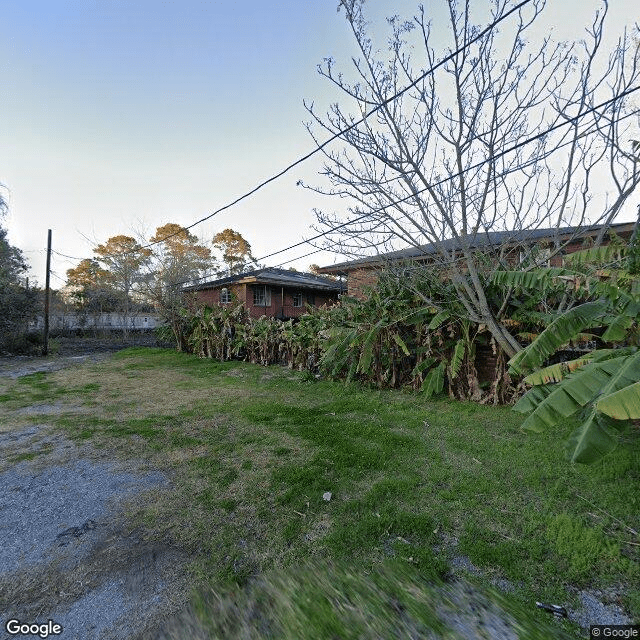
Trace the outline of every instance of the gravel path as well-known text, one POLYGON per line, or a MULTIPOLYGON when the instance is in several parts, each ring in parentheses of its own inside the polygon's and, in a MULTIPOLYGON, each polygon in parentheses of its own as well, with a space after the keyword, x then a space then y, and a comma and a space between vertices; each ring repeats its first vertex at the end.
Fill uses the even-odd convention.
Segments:
MULTIPOLYGON (((34 459, 18 461, 0 474, 0 638, 39 638, 34 634, 16 636, 8 634, 5 626, 8 620, 17 619, 24 623, 43 623, 50 619, 63 627, 63 640, 132 640, 143 636, 153 638, 167 613, 179 608, 186 592, 185 555, 169 545, 145 539, 144 533, 127 527, 126 508, 129 502, 153 501, 153 493, 170 488, 170 479, 163 473, 108 459, 108 454, 81 448, 44 424, 19 428, 4 424, 0 433, 0 449, 4 463, 16 449, 22 452, 31 448, 39 453, 34 459)), ((108 353, 50 359, 13 358, 0 360, 0 375, 14 378, 38 371, 53 371, 85 361, 98 361, 108 353)), ((45 406, 39 411, 45 423, 47 414, 56 413, 45 406)))

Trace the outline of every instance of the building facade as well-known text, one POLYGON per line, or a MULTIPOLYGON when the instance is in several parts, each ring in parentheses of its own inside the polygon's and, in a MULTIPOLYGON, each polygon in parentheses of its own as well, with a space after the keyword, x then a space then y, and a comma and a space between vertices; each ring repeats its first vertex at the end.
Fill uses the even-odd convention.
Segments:
POLYGON ((196 303, 212 305, 227 305, 237 302, 243 304, 251 317, 269 316, 283 319, 296 318, 307 312, 307 306, 318 307, 335 304, 340 296, 345 290, 343 283, 334 279, 311 274, 274 268, 264 268, 184 288, 185 294, 191 294, 196 303))
MULTIPOLYGON (((464 239, 472 250, 491 254, 513 267, 521 261, 524 255, 530 252, 535 247, 537 251, 537 261, 540 266, 562 267, 565 255, 584 249, 600 232, 600 226, 588 228, 580 228, 540 229, 517 232, 477 232, 464 239), (556 246, 562 247, 557 252, 552 248, 556 246)), ((438 246, 434 244, 424 245, 336 264, 319 268, 320 273, 340 277, 346 280, 347 294, 358 299, 366 299, 368 289, 376 285, 380 270, 386 267, 408 261, 437 264, 440 250, 444 250, 452 259, 461 254, 460 245, 462 238, 446 240, 438 246)), ((629 240, 637 223, 611 224, 610 231, 625 241, 629 240)), ((607 244, 612 240, 608 233, 602 244, 607 244)))

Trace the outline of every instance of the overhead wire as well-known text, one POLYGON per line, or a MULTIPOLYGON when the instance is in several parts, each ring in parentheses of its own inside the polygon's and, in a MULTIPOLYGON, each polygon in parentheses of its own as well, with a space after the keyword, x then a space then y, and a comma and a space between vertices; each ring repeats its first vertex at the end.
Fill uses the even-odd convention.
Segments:
MULTIPOLYGON (((251 196, 267 185, 283 176, 295 167, 301 164, 321 151, 332 142, 354 129, 385 106, 392 103, 442 66, 453 59, 473 44, 481 39, 502 22, 534 0, 523 0, 478 33, 464 44, 422 73, 413 81, 405 87, 377 105, 364 114, 360 119, 354 121, 347 127, 340 130, 318 145, 311 151, 305 154, 253 188, 237 198, 204 217, 159 240, 142 245, 134 251, 122 253, 130 253, 134 254, 141 250, 157 245, 194 227, 212 218, 216 215, 232 207, 251 196)), ((54 251, 58 255, 73 260, 80 260, 84 259, 54 251)), ((308 242, 308 240, 267 256, 272 256, 308 242)), ((286 264, 294 260, 289 260, 282 264, 286 264)))
POLYGON ((280 263, 275 267, 278 268, 290 263, 320 252, 326 251, 328 250, 324 248, 320 248, 315 250, 294 258, 288 260, 280 263))
MULTIPOLYGON (((435 188, 468 172, 479 168, 488 162, 499 158, 533 142, 563 127, 576 122, 580 119, 629 95, 638 91, 640 87, 635 87, 619 94, 610 99, 590 108, 574 117, 565 119, 561 122, 502 151, 493 154, 490 158, 486 158, 481 161, 426 187, 416 191, 415 193, 380 207, 371 210, 357 217, 330 228, 313 236, 258 258, 255 262, 260 262, 274 256, 284 253, 293 249, 315 241, 348 226, 363 220, 373 214, 382 212, 391 207, 408 201, 431 188, 435 188)), ((282 266, 323 251, 332 251, 327 248, 320 248, 297 257, 282 262, 277 266, 282 266)), ((174 283, 170 286, 178 286, 186 284, 194 284, 212 276, 208 274, 201 277, 174 283)), ((58 255, 73 260, 81 260, 81 258, 65 254, 56 250, 51 251, 58 255)), ((155 242, 144 246, 144 248, 159 243, 155 242)), ((188 230, 191 227, 183 227, 188 230)))
POLYGON ((635 87, 593 107, 578 115, 567 119, 535 135, 500 152, 495 153, 489 158, 483 160, 462 170, 415 192, 405 197, 378 208, 371 210, 364 214, 316 235, 311 238, 304 240, 285 248, 261 257, 258 261, 264 260, 299 246, 309 243, 365 218, 372 214, 381 212, 391 207, 408 201, 430 189, 437 187, 449 181, 462 176, 468 172, 479 168, 488 162, 497 159, 522 147, 538 140, 569 124, 573 124, 583 117, 639 90, 640 87, 635 87))
MULTIPOLYGON (((236 205, 321 151, 331 143, 364 122, 372 115, 404 94, 449 61, 479 40, 515 12, 520 10, 533 0, 523 0, 463 45, 416 78, 413 82, 371 109, 362 117, 334 134, 311 151, 288 165, 283 169, 234 200, 178 231, 159 240, 142 245, 136 251, 159 244, 210 219, 216 215, 236 205)), ((372 214, 381 212, 392 206, 405 202, 426 191, 426 187, 415 193, 379 208, 373 209, 362 215, 326 230, 316 235, 261 257, 258 262, 315 241, 347 226, 354 224, 372 214)), ((570 118, 503 151, 493 155, 492 159, 500 157, 536 140, 601 108, 637 91, 640 86, 626 91, 574 117, 570 118)), ((469 171, 479 168, 490 159, 486 159, 444 179, 430 185, 431 188, 436 187, 469 171)), ((321 248, 279 264, 287 264, 322 251, 332 251, 329 249, 321 248)), ((211 275, 182 282, 174 283, 174 286, 190 283, 209 277, 211 275)), ((59 255, 74 260, 81 259, 55 251, 59 255)))
POLYGON ((141 246, 131 253, 151 247, 194 227, 208 220, 248 198, 267 185, 281 177, 297 166, 308 160, 334 141, 360 125, 381 109, 396 100, 418 84, 428 76, 463 52, 470 46, 481 39, 514 13, 518 11, 534 0, 523 0, 491 23, 467 42, 422 73, 415 80, 399 91, 377 105, 364 114, 360 119, 354 121, 347 127, 335 133, 311 151, 302 156, 239 197, 215 210, 215 211, 174 233, 169 234, 161 239, 141 246))
MULTIPOLYGON (((613 97, 573 117, 565 119, 561 122, 502 151, 495 153, 490 157, 486 158, 481 161, 443 179, 419 190, 405 197, 380 207, 372 209, 364 214, 328 229, 316 235, 279 250, 258 258, 258 262, 293 249, 313 242, 343 228, 363 220, 373 214, 382 212, 391 207, 408 201, 431 188, 435 188, 468 172, 479 168, 488 162, 492 161, 540 139, 569 124, 573 124, 582 118, 619 100, 638 91, 640 87, 635 87, 613 97)), ((173 284, 176 286, 194 282, 203 278, 199 278, 173 284)), ((280 264, 286 264, 311 254, 307 254, 280 264)), ((329 249, 318 249, 318 251, 329 249)))
POLYGON ((56 273, 55 271, 50 269, 49 273, 60 281, 66 283, 66 280, 56 273))
POLYGON ((52 253, 62 257, 67 258, 71 260, 83 260, 88 258, 81 258, 73 256, 70 256, 66 254, 60 252, 54 249, 52 249, 52 253))

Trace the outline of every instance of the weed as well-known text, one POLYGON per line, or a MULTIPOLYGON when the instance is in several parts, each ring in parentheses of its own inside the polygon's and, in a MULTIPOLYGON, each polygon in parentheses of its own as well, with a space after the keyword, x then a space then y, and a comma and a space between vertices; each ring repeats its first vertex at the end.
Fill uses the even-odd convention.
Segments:
POLYGON ((621 562, 619 545, 605 538, 601 530, 586 526, 579 519, 566 514, 559 514, 549 519, 546 535, 565 565, 569 576, 574 581, 583 584, 593 578, 594 571, 599 563, 617 564, 621 562))
POLYGON ((9 461, 15 463, 20 462, 26 460, 32 460, 39 454, 32 452, 24 453, 18 454, 9 458, 9 461))
MULTIPOLYGON (((229 625, 251 625, 225 590, 230 583, 247 585, 236 594, 238 606, 256 607, 256 638, 263 622, 275 637, 296 637, 297 621, 348 637, 353 627, 367 637, 366 618, 380 624, 391 609, 390 637, 400 629, 408 636, 432 622, 433 608, 420 613, 420 601, 432 602, 431 588, 448 572, 447 556, 465 554, 489 576, 511 579, 519 599, 530 604, 538 600, 570 602, 571 587, 592 580, 602 587, 637 583, 639 548, 614 539, 637 541, 629 531, 640 508, 640 443, 636 440, 622 446, 605 461, 588 467, 567 465, 556 445, 564 433, 525 434, 519 428, 519 418, 506 407, 481 406, 320 380, 303 386, 289 369, 230 362, 220 364, 165 350, 134 349, 121 352, 98 368, 59 372, 14 381, 1 391, 20 400, 0 405, 1 414, 37 398, 60 392, 79 412, 50 418, 69 435, 125 456, 145 455, 172 474, 173 486, 131 517, 159 537, 170 539, 193 554, 197 588, 219 592, 222 612, 208 601, 212 617, 223 613, 229 625), (306 572, 295 568, 318 556, 339 565, 318 576, 318 585, 303 588, 306 572), (255 575, 272 576, 259 588, 255 575), (444 548, 447 540, 458 540, 457 547, 444 548), (335 616, 328 615, 326 597, 332 604, 335 616), (126 372, 142 374, 131 380, 122 375, 126 372), (329 628, 317 621, 326 614, 329 628), (267 604, 276 597, 273 613, 267 604)), ((631 615, 639 616, 637 593, 630 591, 626 601, 631 615)))

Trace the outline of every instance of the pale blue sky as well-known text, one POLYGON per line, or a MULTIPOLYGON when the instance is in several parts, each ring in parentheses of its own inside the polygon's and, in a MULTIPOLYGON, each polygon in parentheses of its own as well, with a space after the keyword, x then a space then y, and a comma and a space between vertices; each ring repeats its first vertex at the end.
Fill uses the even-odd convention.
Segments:
MULTIPOLYGON (((157 226, 170 221, 186 225, 233 199, 313 147, 302 122, 308 118, 301 102, 305 97, 324 107, 335 97, 330 86, 315 71, 316 64, 330 54, 346 70, 354 48, 343 14, 336 11, 338 0, 282 0, 278 3, 183 0, 179 2, 143 0, 4 0, 0 5, 0 182, 10 188, 9 240, 23 249, 32 266, 32 275, 42 282, 47 228, 52 228, 54 249, 71 256, 90 257, 92 245, 114 235, 146 230, 150 236, 157 226)), ((313 206, 332 209, 336 204, 295 186, 298 178, 317 183, 318 161, 312 160, 245 202, 193 230, 206 241, 225 226, 237 229, 250 241, 258 257, 312 235, 313 206)), ((553 24, 562 38, 578 35, 563 31, 584 15, 583 24, 598 2, 550 1, 546 28, 553 24)), ((411 14, 418 0, 368 0, 374 21, 392 13, 411 14)), ((635 0, 611 0, 611 33, 638 17, 635 0)), ((345 258, 324 252, 293 264, 302 270, 312 262, 328 263, 345 258)), ((73 262, 54 255, 53 271, 62 277, 73 262)), ((300 248, 279 258, 284 261, 312 249, 300 248)), ((433 12, 439 2, 424 3, 433 12)))

